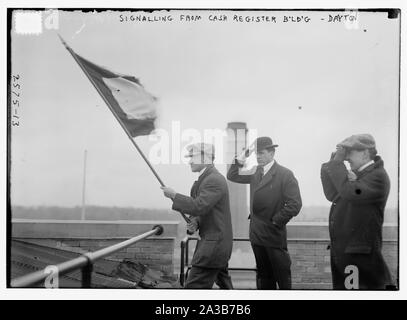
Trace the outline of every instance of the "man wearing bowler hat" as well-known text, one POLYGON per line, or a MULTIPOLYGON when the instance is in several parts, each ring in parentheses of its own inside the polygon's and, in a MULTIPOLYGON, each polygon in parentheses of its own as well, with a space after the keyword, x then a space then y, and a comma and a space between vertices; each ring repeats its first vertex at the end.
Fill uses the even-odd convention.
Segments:
POLYGON ((228 262, 231 256, 233 239, 228 187, 226 180, 213 165, 214 155, 214 145, 204 143, 198 143, 187 146, 189 161, 192 172, 199 172, 199 178, 193 185, 190 196, 180 194, 168 187, 162 187, 165 196, 173 200, 172 209, 190 215, 191 221, 188 225, 188 232, 192 233, 199 229, 200 239, 197 243, 191 264, 193 264, 187 278, 185 288, 198 289, 211 289, 215 282, 222 289, 233 289, 231 279, 228 273, 228 262))
POLYGON ((357 134, 350 137, 337 144, 337 151, 331 155, 330 161, 322 165, 321 172, 321 178, 324 192, 327 199, 332 202, 329 218, 329 224, 331 259, 331 268, 333 284, 333 289, 384 289, 393 287, 390 273, 381 253, 382 241, 382 229, 385 207, 390 188, 389 178, 384 168, 384 162, 377 154, 375 140, 371 134, 357 134), (346 170, 344 161, 349 162, 351 171, 346 170))
POLYGON ((250 217, 249 237, 256 260, 257 272, 256 280, 258 289, 291 289, 291 260, 287 248, 287 236, 286 225, 290 219, 298 214, 301 208, 302 204, 298 182, 290 170, 278 164, 274 159, 276 144, 273 144, 272 139, 268 137, 259 137, 251 146, 235 159, 228 172, 227 178, 232 181, 238 183, 250 184, 250 217), (256 152, 258 166, 249 172, 241 170, 246 159, 252 152, 256 152))

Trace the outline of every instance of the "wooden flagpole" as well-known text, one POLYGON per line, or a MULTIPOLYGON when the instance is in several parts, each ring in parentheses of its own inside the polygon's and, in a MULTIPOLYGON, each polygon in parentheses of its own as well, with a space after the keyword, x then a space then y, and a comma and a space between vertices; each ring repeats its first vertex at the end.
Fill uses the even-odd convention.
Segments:
MULTIPOLYGON (((58 36, 65 47, 70 53, 87 77, 102 98, 108 107, 111 112, 119 123, 127 135, 130 140, 149 167, 159 182, 161 186, 165 187, 163 182, 147 158, 139 147, 122 121, 119 117, 114 111, 107 98, 103 94, 100 89, 95 83, 94 81, 71 48, 67 45, 63 38, 58 34, 58 36)), ((180 212, 180 213, 186 222, 189 224, 190 220, 184 213, 180 212)))
POLYGON ((85 220, 86 212, 86 174, 87 164, 86 166, 87 158, 87 151, 85 148, 84 153, 84 166, 83 177, 82 196, 82 205, 81 220, 85 220))

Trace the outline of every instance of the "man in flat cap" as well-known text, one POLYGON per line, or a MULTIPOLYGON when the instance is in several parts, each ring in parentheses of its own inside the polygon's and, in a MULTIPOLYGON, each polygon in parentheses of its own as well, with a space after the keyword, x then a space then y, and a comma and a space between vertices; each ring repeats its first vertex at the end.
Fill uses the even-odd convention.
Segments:
POLYGON ((287 236, 286 225, 290 219, 298 214, 301 208, 302 204, 298 182, 290 170, 278 164, 274 159, 275 149, 278 145, 273 144, 272 139, 268 137, 259 137, 248 149, 235 159, 228 172, 227 176, 229 180, 237 183, 250 184, 250 220, 249 235, 252 248, 256 259, 257 273, 256 280, 258 289, 284 289, 291 289, 291 260, 287 248, 287 236), (252 152, 256 152, 258 166, 250 171, 241 170, 246 159, 252 152))
POLYGON ((321 170, 321 178, 324 192, 327 199, 332 202, 329 218, 329 224, 331 259, 331 266, 333 285, 333 289, 366 289, 379 290, 391 285, 391 276, 381 253, 382 241, 382 230, 384 211, 390 187, 389 178, 384 168, 383 160, 377 154, 375 139, 369 134, 356 134, 346 139, 337 145, 337 151, 331 155, 331 160, 323 164, 321 170), (344 161, 349 162, 351 170, 346 169, 344 161))
POLYGON ((228 262, 231 256, 233 239, 228 187, 226 180, 213 165, 214 155, 214 145, 205 143, 191 144, 187 149, 192 172, 199 172, 199 178, 193 185, 190 196, 182 195, 167 187, 162 187, 165 196, 173 200, 172 209, 190 215, 191 221, 188 225, 188 232, 192 233, 199 229, 200 239, 197 243, 191 264, 193 265, 187 277, 185 288, 198 289, 211 289, 215 282, 222 289, 233 289, 231 279, 228 273, 228 262))

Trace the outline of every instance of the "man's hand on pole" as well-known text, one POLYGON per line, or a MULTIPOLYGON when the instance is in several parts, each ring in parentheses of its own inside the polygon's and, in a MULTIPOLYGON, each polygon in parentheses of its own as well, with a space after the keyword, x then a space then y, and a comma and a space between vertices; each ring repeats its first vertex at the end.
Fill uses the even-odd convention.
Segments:
POLYGON ((198 229, 198 223, 197 219, 191 219, 189 223, 187 225, 187 234, 191 235, 195 233, 198 229))
POLYGON ((165 198, 166 197, 171 199, 175 199, 174 198, 176 194, 176 191, 169 187, 163 186, 161 186, 162 191, 163 190, 165 198))
MULTIPOLYGON (((177 192, 173 189, 169 187, 163 186, 159 187, 163 190, 164 194, 164 196, 173 200, 177 192)), ((185 221, 188 223, 190 223, 190 220, 184 213, 180 212, 180 213, 185 221)))

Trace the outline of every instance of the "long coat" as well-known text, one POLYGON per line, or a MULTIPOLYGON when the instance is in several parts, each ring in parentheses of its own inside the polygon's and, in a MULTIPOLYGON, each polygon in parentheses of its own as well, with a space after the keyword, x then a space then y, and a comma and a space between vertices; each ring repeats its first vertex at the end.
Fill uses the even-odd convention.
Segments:
POLYGON ((389 178, 384 168, 382 159, 377 155, 374 164, 361 171, 356 173, 357 177, 356 181, 349 181, 347 177, 347 170, 344 164, 340 161, 332 160, 322 165, 321 172, 321 178, 324 192, 327 199, 332 202, 329 218, 329 229, 331 241, 331 249, 335 254, 352 253, 368 254, 375 250, 380 250, 382 245, 382 230, 384 211, 390 188, 390 183, 389 178))
POLYGON ((250 220, 249 235, 251 243, 263 246, 287 249, 287 236, 286 225, 290 219, 298 214, 301 208, 302 204, 298 182, 291 171, 275 162, 263 178, 262 173, 259 167, 256 168, 253 174, 238 173, 241 166, 236 160, 231 166, 226 177, 230 180, 237 183, 250 184, 250 220))
POLYGON ((222 268, 226 267, 231 256, 233 239, 231 218, 228 187, 226 180, 212 164, 204 172, 195 183, 192 188, 190 197, 178 193, 174 196, 172 209, 188 214, 198 219, 200 239, 197 244, 191 264, 194 266, 209 268, 222 268))

